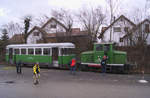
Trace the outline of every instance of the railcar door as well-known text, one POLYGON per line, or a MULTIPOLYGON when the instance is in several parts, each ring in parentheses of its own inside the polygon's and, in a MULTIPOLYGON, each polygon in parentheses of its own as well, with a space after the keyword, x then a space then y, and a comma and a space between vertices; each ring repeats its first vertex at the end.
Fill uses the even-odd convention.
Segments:
POLYGON ((54 67, 58 67, 58 52, 59 54, 58 48, 52 48, 52 59, 53 65, 54 67))
POLYGON ((11 65, 13 62, 13 48, 9 48, 9 60, 8 60, 11 65))

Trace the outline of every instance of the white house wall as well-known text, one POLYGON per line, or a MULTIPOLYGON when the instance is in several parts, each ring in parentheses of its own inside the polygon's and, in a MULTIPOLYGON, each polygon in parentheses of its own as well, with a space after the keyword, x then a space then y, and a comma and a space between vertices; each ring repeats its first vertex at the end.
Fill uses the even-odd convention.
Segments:
MULTIPOLYGON (((118 43, 118 45, 123 45, 123 42, 120 42, 120 38, 124 36, 126 33, 124 30, 125 27, 129 27, 130 30, 133 26, 134 25, 130 25, 132 24, 124 19, 123 20, 122 22, 120 18, 118 21, 113 24, 112 29, 112 41, 118 43), (123 32, 114 32, 113 29, 115 27, 121 27, 121 31, 123 32)), ((111 31, 110 27, 109 29, 106 30, 108 31, 105 31, 103 41, 110 41, 110 29, 111 31)))
POLYGON ((38 31, 37 30, 33 31, 28 37, 27 40, 27 44, 36 44, 38 39, 39 41, 42 37, 42 34, 40 33, 39 36, 34 36, 34 32, 40 32, 38 31))
MULTIPOLYGON (((140 28, 143 34, 145 30, 145 24, 149 24, 149 30, 150 28, 150 23, 146 21, 147 22, 145 22, 133 33, 133 37, 138 37, 138 35, 136 34, 141 33, 140 30, 140 28)), ((146 40, 148 45, 150 45, 150 34, 148 32, 148 36, 146 40)), ((135 38, 132 38, 133 41, 135 38)), ((128 42, 130 42, 129 40, 128 42)), ((126 37, 126 39, 127 39, 127 38, 126 37)), ((125 41, 126 41, 126 40, 125 39, 125 41)), ((128 45, 129 45, 129 44, 128 43, 128 45)))
POLYGON ((52 33, 61 32, 65 32, 65 29, 59 24, 55 22, 57 21, 52 20, 54 21, 52 21, 43 28, 43 30, 44 30, 48 33, 52 33), (51 25, 56 25, 56 28, 51 28, 51 25))
MULTIPOLYGON (((149 24, 149 30, 150 28, 150 23, 147 21, 146 21, 142 24, 142 28, 143 34, 145 29, 145 24, 149 24)), ((148 36, 146 40, 148 45, 150 45, 150 33, 149 35, 150 31, 148 34, 148 36)))

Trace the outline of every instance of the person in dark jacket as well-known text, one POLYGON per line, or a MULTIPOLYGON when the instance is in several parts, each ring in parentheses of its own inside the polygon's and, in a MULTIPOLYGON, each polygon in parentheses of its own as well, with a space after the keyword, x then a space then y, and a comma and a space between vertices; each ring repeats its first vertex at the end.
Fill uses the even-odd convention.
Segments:
POLYGON ((102 73, 106 73, 106 69, 107 61, 108 58, 106 53, 105 53, 101 61, 101 63, 102 73))
POLYGON ((21 60, 20 59, 18 63, 17 61, 16 68, 17 74, 21 74, 22 72, 22 68, 21 70, 22 64, 21 60))

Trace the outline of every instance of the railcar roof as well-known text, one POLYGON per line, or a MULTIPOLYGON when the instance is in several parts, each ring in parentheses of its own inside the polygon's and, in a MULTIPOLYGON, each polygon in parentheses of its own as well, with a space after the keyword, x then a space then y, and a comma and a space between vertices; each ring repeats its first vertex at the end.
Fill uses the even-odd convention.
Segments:
POLYGON ((52 47, 66 48, 75 48, 75 45, 72 43, 44 43, 42 44, 17 44, 9 45, 5 48, 28 48, 41 47, 47 47, 54 48, 52 47))
POLYGON ((96 44, 116 44, 113 42, 101 42, 99 43, 93 43, 96 44))

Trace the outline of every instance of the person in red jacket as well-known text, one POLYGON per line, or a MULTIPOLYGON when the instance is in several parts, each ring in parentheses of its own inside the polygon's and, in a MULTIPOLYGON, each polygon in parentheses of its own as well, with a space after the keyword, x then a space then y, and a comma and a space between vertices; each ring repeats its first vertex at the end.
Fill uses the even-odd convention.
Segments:
POLYGON ((75 74, 76 66, 76 59, 74 57, 71 61, 70 68, 71 74, 75 74))

